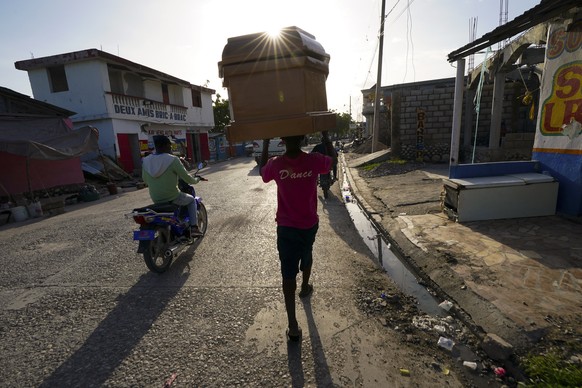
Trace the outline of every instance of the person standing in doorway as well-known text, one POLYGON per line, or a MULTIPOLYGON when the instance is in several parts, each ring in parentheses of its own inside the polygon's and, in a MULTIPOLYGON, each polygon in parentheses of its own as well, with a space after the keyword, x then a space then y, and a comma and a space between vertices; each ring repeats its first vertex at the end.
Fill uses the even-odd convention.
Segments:
MULTIPOLYGON (((313 291, 313 286, 309 283, 312 267, 312 250, 319 224, 319 220, 317 212, 317 178, 319 174, 329 173, 334 161, 332 157, 317 153, 304 153, 301 148, 304 138, 301 134, 301 136, 282 137, 287 151, 281 156, 269 159, 268 155, 269 139, 264 139, 260 165, 260 172, 263 182, 267 183, 274 180, 277 185, 277 209, 276 213, 277 235, 277 246, 281 268, 283 294, 288 321, 287 336, 290 341, 299 341, 302 333, 296 318, 295 293, 297 288, 296 279, 299 270, 303 272, 299 297, 304 298, 309 297, 313 291)), ((326 131, 323 136, 328 139, 327 144, 332 148, 326 131)), ((329 154, 334 155, 331 149, 329 154)))

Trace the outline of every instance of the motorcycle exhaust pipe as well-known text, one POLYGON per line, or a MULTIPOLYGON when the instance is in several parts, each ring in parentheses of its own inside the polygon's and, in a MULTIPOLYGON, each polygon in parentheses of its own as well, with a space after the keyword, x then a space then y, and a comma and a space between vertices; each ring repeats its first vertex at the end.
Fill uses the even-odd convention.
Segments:
POLYGON ((168 248, 164 253, 164 258, 168 259, 172 259, 174 255, 174 252, 172 248, 168 248))
POLYGON ((184 245, 182 244, 175 244, 167 249, 164 253, 164 257, 168 259, 172 259, 177 256, 184 247, 184 245))

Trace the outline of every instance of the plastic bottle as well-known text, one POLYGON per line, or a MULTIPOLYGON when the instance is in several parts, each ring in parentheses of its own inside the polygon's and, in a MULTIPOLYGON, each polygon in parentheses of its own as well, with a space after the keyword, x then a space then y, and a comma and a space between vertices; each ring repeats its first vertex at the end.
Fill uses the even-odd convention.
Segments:
POLYGON ((454 341, 451 341, 453 340, 440 336, 442 337, 439 337, 437 344, 442 347, 450 351, 451 351, 454 346, 454 341))
POLYGON ((476 370, 477 366, 476 362, 466 361, 464 361, 463 364, 466 367, 473 370, 476 370))
POLYGON ((453 307, 453 303, 447 300, 446 300, 439 304, 439 308, 440 307, 446 311, 451 311, 449 310, 453 307))

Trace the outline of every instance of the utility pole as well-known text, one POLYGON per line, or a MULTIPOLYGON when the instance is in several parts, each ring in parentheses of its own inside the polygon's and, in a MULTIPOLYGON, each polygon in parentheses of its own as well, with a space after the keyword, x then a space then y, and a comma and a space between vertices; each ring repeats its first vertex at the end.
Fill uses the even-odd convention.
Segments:
POLYGON ((379 145, 380 115, 380 103, 381 81, 382 70, 383 50, 384 32, 385 10, 385 0, 382 0, 380 30, 379 43, 378 66, 376 87, 374 107, 373 133, 372 140, 372 153, 378 151, 379 145))

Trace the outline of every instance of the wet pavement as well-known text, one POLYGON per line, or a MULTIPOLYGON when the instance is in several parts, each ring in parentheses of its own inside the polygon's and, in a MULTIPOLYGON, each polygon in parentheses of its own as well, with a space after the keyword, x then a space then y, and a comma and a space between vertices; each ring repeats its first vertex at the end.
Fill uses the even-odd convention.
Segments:
POLYGON ((466 318, 481 335, 495 334, 511 344, 516 352, 524 352, 541 343, 549 336, 580 342, 582 331, 579 324, 582 319, 582 219, 557 216, 521 218, 458 223, 448 218, 441 208, 442 179, 448 177, 448 166, 435 164, 423 165, 411 171, 390 172, 382 176, 369 176, 359 167, 370 161, 386 160, 386 151, 370 155, 344 154, 343 159, 347 180, 353 195, 382 231, 402 257, 412 266, 423 283, 454 304, 455 311, 466 318))

